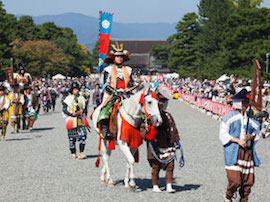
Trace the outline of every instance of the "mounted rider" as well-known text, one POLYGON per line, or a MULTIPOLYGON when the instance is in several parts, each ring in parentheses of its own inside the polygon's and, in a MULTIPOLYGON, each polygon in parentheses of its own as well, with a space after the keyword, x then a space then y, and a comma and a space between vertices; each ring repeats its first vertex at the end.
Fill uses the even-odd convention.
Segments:
POLYGON ((15 84, 16 83, 18 83, 20 87, 20 89, 23 89, 24 85, 30 85, 32 82, 32 78, 30 74, 26 72, 25 71, 24 66, 23 68, 22 64, 19 64, 19 71, 18 73, 14 73, 15 84))
MULTIPOLYGON (((123 91, 127 88, 133 87, 133 80, 131 75, 133 70, 128 66, 124 66, 123 63, 129 60, 130 51, 129 52, 123 48, 123 44, 119 45, 117 41, 116 43, 112 45, 113 50, 109 53, 107 57, 104 61, 105 63, 110 64, 103 71, 101 79, 101 83, 104 90, 108 85, 114 89, 119 92, 123 91)), ((106 92, 104 92, 102 107, 97 123, 98 123, 102 131, 102 135, 108 138, 112 136, 109 132, 109 121, 112 109, 115 103, 114 95, 113 97, 106 92)))

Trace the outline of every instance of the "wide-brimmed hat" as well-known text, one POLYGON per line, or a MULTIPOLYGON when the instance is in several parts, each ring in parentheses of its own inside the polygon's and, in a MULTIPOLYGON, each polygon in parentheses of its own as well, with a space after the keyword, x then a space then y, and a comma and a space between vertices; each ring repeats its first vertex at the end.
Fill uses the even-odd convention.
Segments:
POLYGON ((244 100, 248 101, 250 97, 250 95, 246 89, 245 88, 243 89, 236 94, 231 97, 232 100, 244 100))
POLYGON ((122 56, 123 58, 123 62, 125 62, 131 59, 129 58, 130 52, 126 50, 124 50, 123 44, 118 45, 120 44, 117 42, 114 43, 116 44, 112 44, 112 49, 107 56, 104 61, 107 64, 113 64, 114 62, 114 57, 117 56, 122 56))
POLYGON ((168 101, 169 99, 159 92, 157 95, 157 96, 161 102, 163 100, 164 101, 168 101))

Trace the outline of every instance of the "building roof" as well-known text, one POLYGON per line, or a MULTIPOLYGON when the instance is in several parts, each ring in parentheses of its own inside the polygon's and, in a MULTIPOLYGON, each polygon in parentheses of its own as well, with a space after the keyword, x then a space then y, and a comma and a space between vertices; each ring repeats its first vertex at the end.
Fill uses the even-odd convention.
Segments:
POLYGON ((142 67, 149 66, 150 62, 149 58, 149 54, 132 54, 128 57, 130 57, 130 60, 125 63, 126 65, 136 67, 142 67))
POLYGON ((153 46, 158 45, 169 45, 169 43, 165 40, 167 39, 111 39, 113 44, 116 40, 119 43, 123 43, 124 45, 124 49, 127 50, 132 53, 149 53, 153 46))

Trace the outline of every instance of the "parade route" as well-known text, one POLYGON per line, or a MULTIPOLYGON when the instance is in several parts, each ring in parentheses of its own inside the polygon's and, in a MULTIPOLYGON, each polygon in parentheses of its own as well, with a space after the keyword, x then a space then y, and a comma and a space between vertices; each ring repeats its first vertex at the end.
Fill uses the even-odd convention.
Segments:
MULTIPOLYGON (((184 149, 186 164, 184 168, 180 169, 176 161, 174 173, 175 181, 173 185, 177 192, 173 194, 169 194, 164 191, 158 194, 152 192, 151 169, 146 158, 146 142, 140 148, 140 163, 135 165, 135 171, 137 187, 135 191, 125 190, 123 183, 126 168, 126 159, 118 148, 112 153, 110 161, 111 174, 115 183, 114 187, 99 184, 99 179, 102 163, 99 168, 94 167, 98 151, 98 137, 94 130, 87 137, 85 153, 89 157, 85 160, 71 159, 70 154, 66 129, 59 101, 55 112, 40 115, 34 126, 34 131, 30 133, 23 132, 19 134, 10 135, 10 125, 9 125, 5 141, 0 141, 0 201, 31 201, 35 202, 40 201, 125 201, 185 201, 189 202, 206 201, 223 201, 227 183, 225 172, 222 146, 218 136, 219 122, 178 100, 170 100, 168 111, 170 111, 175 119, 180 135, 182 145, 184 149)), ((259 140, 257 147, 257 153, 262 163, 261 168, 256 168, 255 177, 255 184, 249 197, 250 201, 263 202, 270 201, 270 197, 268 194, 270 178, 270 153, 270 138, 259 140)), ((166 188, 163 170, 160 174, 162 191, 166 188)))

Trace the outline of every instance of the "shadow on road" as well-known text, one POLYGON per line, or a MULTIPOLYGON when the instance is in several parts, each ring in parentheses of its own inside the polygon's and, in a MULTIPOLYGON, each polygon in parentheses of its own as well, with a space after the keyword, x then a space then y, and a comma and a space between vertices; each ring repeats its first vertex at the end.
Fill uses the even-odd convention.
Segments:
MULTIPOLYGON (((135 179, 135 181, 137 185, 141 191, 144 191, 148 189, 152 189, 152 179, 135 179)), ((180 186, 176 184, 173 184, 173 188, 178 192, 186 191, 195 190, 199 189, 201 185, 197 184, 187 184, 183 186, 180 186)), ((160 178, 159 181, 159 186, 162 187, 166 187, 166 179, 164 178, 160 178)), ((118 182, 119 183, 122 181, 118 182)))
POLYGON ((4 141, 20 141, 27 140, 31 140, 33 138, 14 138, 12 139, 7 139, 4 141))
POLYGON ((87 159, 90 158, 97 158, 99 156, 97 155, 86 155, 87 159))
POLYGON ((46 128, 34 128, 33 131, 43 131, 48 130, 52 130, 56 127, 48 127, 46 128))

